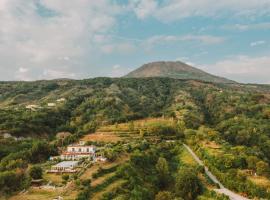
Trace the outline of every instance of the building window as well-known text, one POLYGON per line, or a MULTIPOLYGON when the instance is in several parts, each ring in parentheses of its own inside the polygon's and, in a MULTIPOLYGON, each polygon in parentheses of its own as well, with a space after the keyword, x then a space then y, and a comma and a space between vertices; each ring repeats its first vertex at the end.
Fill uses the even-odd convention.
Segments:
POLYGON ((72 148, 73 153, 75 150, 75 148, 72 148))
POLYGON ((89 152, 89 148, 87 148, 87 152, 89 152))
POLYGON ((79 148, 79 152, 81 152, 81 148, 79 148))

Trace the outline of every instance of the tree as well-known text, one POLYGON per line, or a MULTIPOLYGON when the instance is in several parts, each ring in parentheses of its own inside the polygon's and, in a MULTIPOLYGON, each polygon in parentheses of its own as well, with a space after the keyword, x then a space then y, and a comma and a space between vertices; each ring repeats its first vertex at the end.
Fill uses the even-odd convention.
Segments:
POLYGON ((62 174, 62 178, 64 182, 68 181, 69 179, 69 175, 68 174, 64 174, 63 176, 62 174))
POLYGON ((183 121, 178 120, 176 124, 174 124, 176 132, 176 135, 178 139, 185 137, 184 136, 184 132, 186 128, 185 126, 185 122, 183 121))
POLYGON ((106 158, 111 162, 115 161, 117 157, 117 153, 112 149, 109 149, 104 152, 106 153, 104 153, 106 158))
POLYGON ((132 120, 130 123, 129 121, 128 127, 130 132, 133 132, 135 128, 134 123, 132 120))
POLYGON ((160 192, 155 196, 155 200, 173 200, 174 198, 173 194, 170 192, 166 191, 162 191, 160 192))
POLYGON ((160 175, 165 176, 169 174, 169 170, 167 160, 164 158, 160 157, 158 160, 157 165, 156 163, 156 168, 159 174, 160 175))
POLYGON ((196 170, 186 168, 182 168, 177 175, 176 179, 175 188, 176 194, 181 197, 187 200, 194 200, 202 191, 202 186, 200 181, 197 176, 194 172, 196 170))
POLYGON ((167 161, 165 158, 160 157, 158 160, 158 161, 155 167, 156 167, 157 172, 158 170, 158 175, 160 188, 165 188, 169 181, 168 178, 169 180, 169 169, 167 161))
POLYGON ((47 142, 39 141, 34 143, 31 149, 30 156, 30 161, 34 163, 43 162, 41 161, 47 160, 49 156, 55 153, 53 148, 47 142))
POLYGON ((266 162, 262 161, 260 161, 256 163, 256 170, 259 176, 260 175, 269 175, 269 166, 266 162))
POLYGON ((248 168, 254 170, 256 169, 256 164, 259 160, 257 157, 253 156, 248 156, 246 160, 247 162, 248 168))
POLYGON ((43 175, 42 168, 39 166, 34 166, 32 167, 31 167, 29 171, 29 175, 30 175, 32 179, 42 179, 42 173, 43 175))
POLYGON ((140 129, 140 137, 142 137, 142 139, 145 135, 145 131, 142 129, 140 129))

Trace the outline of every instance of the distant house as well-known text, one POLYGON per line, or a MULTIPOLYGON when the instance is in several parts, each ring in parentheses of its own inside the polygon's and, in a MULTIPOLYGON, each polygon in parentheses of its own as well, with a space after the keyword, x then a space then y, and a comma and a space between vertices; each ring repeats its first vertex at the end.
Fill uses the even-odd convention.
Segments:
POLYGON ((56 100, 58 102, 65 102, 67 100, 65 98, 61 98, 56 100))
POLYGON ((35 111, 37 109, 42 108, 40 106, 33 104, 29 105, 26 105, 25 108, 28 109, 35 111))
POLYGON ((97 156, 95 159, 95 161, 106 162, 107 160, 108 159, 103 156, 97 156))
POLYGON ((4 133, 3 136, 4 139, 12 138, 12 135, 9 133, 4 133))
POLYGON ((91 159, 89 158, 94 158, 95 156, 96 147, 94 146, 85 146, 78 144, 74 144, 76 145, 70 145, 68 146, 66 151, 63 152, 60 156, 61 159, 64 160, 78 160, 82 158, 86 158, 91 159))
POLYGON ((55 107, 57 105, 54 103, 48 103, 48 105, 47 103, 48 107, 55 107))
POLYGON ((78 165, 78 161, 64 161, 62 162, 61 162, 57 164, 52 166, 50 171, 49 169, 47 172, 50 173, 73 173, 77 172, 76 168, 78 165))

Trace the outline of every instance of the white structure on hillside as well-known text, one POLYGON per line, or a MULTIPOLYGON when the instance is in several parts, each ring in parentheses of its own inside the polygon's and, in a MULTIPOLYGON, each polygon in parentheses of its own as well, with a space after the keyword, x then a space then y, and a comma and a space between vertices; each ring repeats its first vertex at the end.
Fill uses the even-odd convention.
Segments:
POLYGON ((76 144, 74 145, 70 145, 68 146, 66 151, 63 152, 60 157, 63 160, 78 160, 82 158, 94 159, 95 157, 96 147, 94 146, 85 146, 80 144, 76 144))
POLYGON ((54 103, 48 103, 48 105, 47 103, 48 107, 55 107, 57 105, 54 103))
POLYGON ((65 98, 61 98, 56 100, 58 102, 65 102, 67 100, 65 98))
POLYGON ((39 106, 34 104, 30 104, 32 105, 26 105, 25 108, 28 109, 35 111, 37 109, 43 108, 39 106))
POLYGON ((78 161, 64 161, 62 162, 61 162, 57 164, 52 166, 51 170, 49 170, 46 172, 53 173, 75 173, 77 171, 76 168, 78 165, 78 161))

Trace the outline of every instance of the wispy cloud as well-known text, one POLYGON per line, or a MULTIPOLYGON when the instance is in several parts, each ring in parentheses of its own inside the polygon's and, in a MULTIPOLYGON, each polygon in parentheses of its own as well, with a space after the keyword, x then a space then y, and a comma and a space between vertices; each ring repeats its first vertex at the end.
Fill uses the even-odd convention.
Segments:
POLYGON ((253 47, 265 44, 267 42, 265 41, 261 40, 259 41, 255 41, 250 43, 250 46, 253 47))
POLYGON ((240 56, 233 57, 219 61, 212 65, 208 65, 207 68, 209 70, 213 73, 233 79, 242 82, 264 83, 270 83, 269 75, 270 73, 270 56, 253 57, 249 56, 239 55, 240 56))
POLYGON ((238 16, 251 16, 266 15, 270 13, 270 0, 259 0, 261 1, 253 0, 248 1, 244 0, 228 0, 224 1, 208 0, 198 0, 194 1, 186 0, 168 0, 164 1, 152 0, 130 0, 130 4, 138 18, 142 19, 151 16, 165 22, 172 21, 194 16, 203 16, 214 17, 222 15, 238 16))
POLYGON ((219 44, 225 41, 225 38, 223 37, 208 35, 157 35, 151 37, 146 40, 146 43, 149 45, 162 44, 166 43, 183 42, 197 42, 206 45, 210 45, 219 44))
POLYGON ((264 22, 266 23, 261 23, 245 24, 241 24, 227 25, 223 25, 222 28, 230 30, 246 31, 251 30, 266 30, 270 29, 270 23, 264 22))

